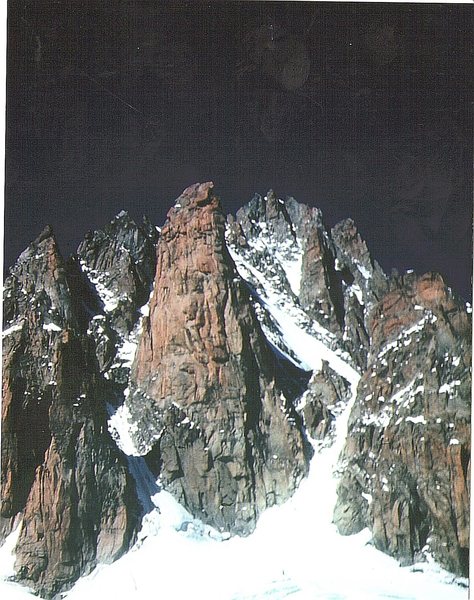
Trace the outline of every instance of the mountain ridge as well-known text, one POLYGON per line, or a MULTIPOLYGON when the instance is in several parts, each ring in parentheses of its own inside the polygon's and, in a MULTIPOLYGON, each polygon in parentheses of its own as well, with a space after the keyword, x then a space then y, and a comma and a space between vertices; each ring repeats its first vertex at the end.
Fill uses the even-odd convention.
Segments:
MULTIPOLYGON (((61 533, 48 546, 49 567, 32 567, 42 550, 17 551, 17 578, 51 598, 105 558, 112 561, 134 543, 144 508, 137 496, 126 455, 143 455, 159 480, 195 516, 224 533, 250 534, 262 510, 291 496, 308 468, 312 440, 331 445, 334 424, 362 375, 342 456, 346 469, 340 480, 334 519, 342 533, 353 533, 368 525, 377 546, 407 564, 429 552, 455 573, 467 574, 469 461, 470 314, 436 275, 387 277, 370 255, 352 220, 345 220, 327 232, 320 211, 270 193, 255 197, 233 217, 223 214, 211 183, 191 185, 177 200, 160 232, 146 219, 137 224, 123 211, 101 232, 88 233, 76 256, 64 263, 48 229, 21 255, 4 286, 4 400, 2 418, 2 522, 5 537, 20 512, 24 512, 20 539, 42 539, 33 512, 45 510, 52 500, 38 498, 33 486, 27 503, 24 492, 12 504, 5 492, 17 479, 14 447, 3 436, 19 436, 18 420, 8 415, 17 410, 29 431, 38 413, 24 403, 25 392, 40 393, 44 433, 31 466, 39 480, 50 462, 70 460, 67 448, 75 444, 75 462, 104 447, 118 466, 117 475, 103 482, 104 498, 122 491, 122 516, 107 515, 111 505, 104 502, 104 518, 93 527, 92 541, 77 544, 81 559, 66 557, 75 567, 61 572, 61 533), (83 406, 87 416, 54 460, 44 450, 61 435, 56 425, 83 406), (418 323, 425 318, 421 332, 431 363, 404 353, 407 332, 418 323), (420 409, 428 425, 432 462, 423 469, 413 468, 422 441, 420 409), (399 395, 421 371, 425 388, 412 403, 410 389, 399 395), (400 439, 415 439, 412 452, 400 453, 400 439), (84 447, 81 436, 87 422, 95 433, 84 447), (390 453, 378 454, 388 431, 392 442, 390 453), (25 359, 19 356, 27 342, 39 351, 25 359), (427 479, 426 469, 437 469, 443 474, 434 481, 427 479), (51 385, 52 373, 62 372, 58 385, 51 385), (402 423, 395 408, 405 403, 402 423), (381 484, 367 484, 375 471, 381 484), (369 386, 375 402, 366 407, 369 386), (395 410, 389 415, 380 398, 395 410), (78 365, 78 375, 66 365, 78 365), (388 468, 378 474, 378 462, 388 468)), ((66 539, 80 530, 76 522, 59 527, 66 539)), ((58 482, 70 477, 59 469, 58 482)))

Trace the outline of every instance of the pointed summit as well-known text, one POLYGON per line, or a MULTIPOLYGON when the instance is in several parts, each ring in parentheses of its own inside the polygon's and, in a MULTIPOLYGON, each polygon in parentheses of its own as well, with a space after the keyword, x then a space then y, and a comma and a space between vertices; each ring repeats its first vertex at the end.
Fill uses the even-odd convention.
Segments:
POLYGON ((111 322, 121 333, 129 333, 139 318, 138 308, 144 305, 148 300, 155 270, 156 256, 155 248, 159 233, 145 217, 139 225, 131 218, 128 212, 122 211, 102 229, 88 233, 78 248, 77 253, 82 270, 103 305, 103 311, 110 316, 111 322))
POLYGON ((149 317, 144 320, 143 331, 132 373, 134 393, 130 394, 127 405, 136 423, 136 441, 144 453, 153 447, 163 483, 194 515, 224 531, 246 534, 252 530, 261 511, 288 498, 306 472, 305 444, 299 420, 290 399, 284 396, 275 381, 274 358, 267 345, 250 302, 247 289, 241 282, 225 245, 224 234, 225 221, 211 183, 189 187, 178 199, 179 207, 171 210, 158 244, 156 276, 149 317))
POLYGON ((47 224, 39 235, 33 243, 38 244, 48 238, 54 238, 54 235, 53 230, 51 225, 47 224))

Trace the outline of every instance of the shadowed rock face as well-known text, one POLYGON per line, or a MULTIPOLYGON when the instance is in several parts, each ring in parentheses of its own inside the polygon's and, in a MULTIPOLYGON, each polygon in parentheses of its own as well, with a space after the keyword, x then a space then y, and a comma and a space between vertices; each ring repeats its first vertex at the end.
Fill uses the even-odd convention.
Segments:
POLYGON ((342 534, 354 533, 367 525, 371 528, 376 546, 409 564, 425 549, 430 551, 436 559, 452 571, 466 574, 468 567, 470 456, 470 325, 467 313, 435 273, 420 277, 409 275, 391 282, 391 288, 381 299, 372 312, 370 333, 371 341, 368 369, 362 379, 349 425, 349 433, 344 453, 344 469, 338 492, 335 520, 342 534))
POLYGON ((53 359, 57 380, 49 408, 49 425, 51 441, 36 472, 24 511, 23 522, 16 551, 16 569, 20 578, 31 584, 44 595, 51 595, 67 587, 81 575, 93 568, 97 562, 111 562, 130 547, 139 514, 135 490, 123 460, 110 438, 107 428, 107 416, 101 392, 105 391, 98 380, 92 344, 90 340, 77 338, 65 331, 58 340, 53 359))
POLYGON ((257 195, 236 213, 236 217, 228 216, 226 238, 233 251, 262 275, 260 280, 254 277, 251 270, 246 274, 249 283, 257 292, 261 292, 261 279, 273 280, 274 291, 280 294, 283 301, 294 303, 304 311, 309 319, 320 324, 337 338, 339 347, 344 347, 350 354, 355 365, 362 369, 366 367, 369 342, 367 317, 372 307, 386 290, 386 277, 378 264, 372 260, 366 245, 351 219, 339 222, 330 232, 326 229, 319 209, 301 204, 291 197, 279 200, 271 189, 264 198, 257 195))
POLYGON ((84 316, 72 300, 66 269, 50 230, 46 230, 20 257, 5 285, 6 325, 3 342, 2 463, 2 501, 1 510, 3 535, 9 533, 16 517, 21 516, 22 522, 16 553, 17 577, 46 597, 68 588, 82 574, 93 568, 97 561, 112 560, 128 549, 134 537, 140 511, 133 484, 122 457, 109 435, 104 400, 107 395, 105 382, 100 376, 93 341, 80 332, 84 316))
POLYGON ((290 496, 308 467, 300 421, 291 403, 276 386, 272 353, 268 349, 249 300, 248 292, 237 274, 224 242, 224 217, 210 183, 188 187, 170 211, 158 245, 156 278, 149 319, 145 323, 133 370, 136 389, 129 399, 130 410, 139 424, 140 441, 146 448, 154 444, 159 460, 160 475, 165 485, 194 514, 224 530, 245 534, 253 529, 257 516, 264 508, 283 501, 290 496))
POLYGON ((306 429, 309 435, 316 440, 323 440, 332 433, 331 427, 335 418, 334 411, 344 406, 350 397, 350 387, 347 381, 331 369, 324 360, 321 371, 314 373, 310 380, 306 391, 301 398, 299 404, 299 410, 303 416, 306 429))
POLYGON ((107 314, 108 320, 115 330, 122 334, 129 333, 139 316, 138 308, 147 303, 155 271, 156 260, 155 255, 158 232, 145 216, 140 224, 135 223, 125 211, 121 211, 111 222, 102 229, 87 234, 77 250, 79 262, 91 285, 102 293, 101 303, 103 311, 107 314), (110 306, 107 305, 107 298, 111 299, 110 306))

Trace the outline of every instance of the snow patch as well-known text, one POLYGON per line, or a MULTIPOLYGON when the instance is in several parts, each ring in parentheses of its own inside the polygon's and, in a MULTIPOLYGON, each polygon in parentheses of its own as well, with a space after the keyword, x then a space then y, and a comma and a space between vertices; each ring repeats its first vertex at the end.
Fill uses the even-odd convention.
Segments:
POLYGON ((108 429, 119 448, 126 454, 130 456, 139 456, 142 454, 137 448, 133 439, 133 433, 138 432, 138 426, 133 420, 128 406, 124 404, 116 409, 109 404, 106 405, 109 413, 108 425, 108 429))
POLYGON ((363 294, 361 289, 359 285, 355 284, 353 284, 348 288, 350 293, 352 293, 356 296, 358 301, 361 306, 364 305, 363 294))
MULTIPOLYGON (((371 535, 367 529, 354 536, 341 536, 332 522, 333 509, 336 499, 337 476, 335 471, 347 432, 347 422, 355 397, 355 388, 353 396, 345 411, 336 419, 334 445, 315 452, 308 478, 302 481, 294 496, 285 504, 268 509, 261 517, 254 533, 245 538, 236 537, 229 539, 194 519, 154 481, 142 459, 130 459, 135 479, 140 482, 141 495, 152 502, 135 547, 112 565, 100 565, 65 595, 68 600, 81 600, 85 598, 110 597, 116 600, 140 600, 158 595, 168 599, 201 598, 208 600, 253 600, 293 598, 297 600, 378 600, 385 598, 412 600, 445 600, 467 600, 467 590, 452 584, 455 577, 440 569, 434 562, 418 564, 416 574, 411 567, 400 568, 397 561, 378 551, 370 543, 371 535), (245 577, 235 577, 235 564, 245 566, 245 577), (212 578, 203 576, 212 564, 212 578)), ((362 494, 368 503, 372 498, 370 494, 362 494)), ((384 490, 390 490, 385 478, 384 490)))
POLYGON ((373 499, 372 495, 368 493, 361 493, 362 497, 367 501, 369 505, 372 503, 373 499))
POLYGON ((10 335, 15 332, 23 330, 22 329, 23 325, 23 321, 19 323, 14 324, 7 328, 2 332, 2 339, 10 335))
POLYGON ((420 415, 415 417, 409 416, 405 418, 405 421, 414 423, 415 424, 421 424, 426 425, 426 421, 423 415, 420 415))
POLYGON ((267 310, 273 317, 280 330, 285 341, 298 358, 302 366, 307 370, 319 371, 322 367, 322 360, 328 361, 330 367, 353 385, 359 381, 360 377, 359 373, 339 356, 335 351, 331 350, 324 344, 296 324, 280 309, 276 305, 266 304, 267 310))
POLYGON ((461 381, 459 380, 455 380, 453 381, 448 383, 444 383, 444 384, 440 386, 439 391, 440 395, 442 393, 451 393, 455 387, 461 385, 461 381))
MULTIPOLYGON (((308 338, 317 339, 326 347, 338 349, 339 343, 335 335, 330 332, 316 321, 312 320, 308 316, 295 301, 294 296, 290 296, 286 290, 275 286, 273 279, 279 279, 277 275, 271 279, 253 265, 231 246, 229 246, 229 251, 243 280, 250 282, 255 289, 254 295, 258 298, 254 305, 258 317, 265 335, 278 350, 289 355, 296 354, 295 349, 305 344, 308 338), (300 333, 304 334, 304 340, 292 339, 300 333), (268 327, 268 315, 274 327, 268 327), (288 322, 288 327, 281 326, 288 322)), ((347 363, 351 363, 351 358, 349 354, 339 348, 339 356, 347 363)), ((308 360, 297 365, 308 369, 308 360)), ((314 368, 320 368, 320 359, 314 368)), ((311 356, 309 360, 311 364, 311 356)))
POLYGON ((115 291, 110 289, 107 284, 106 277, 107 273, 101 273, 94 269, 90 269, 84 260, 80 260, 80 264, 83 271, 87 276, 89 280, 94 286, 103 304, 105 312, 109 313, 115 310, 117 307, 121 298, 115 291))
POLYGON ((363 265, 358 261, 356 259, 354 262, 357 268, 363 277, 367 280, 369 280, 372 276, 371 272, 363 265))
POLYGON ((62 328, 57 325, 53 323, 43 324, 43 330, 49 331, 52 332, 58 332, 62 330, 62 328))

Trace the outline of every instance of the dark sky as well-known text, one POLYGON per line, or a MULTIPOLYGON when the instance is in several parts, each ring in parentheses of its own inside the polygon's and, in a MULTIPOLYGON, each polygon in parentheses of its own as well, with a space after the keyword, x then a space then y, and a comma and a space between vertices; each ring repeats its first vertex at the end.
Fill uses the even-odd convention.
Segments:
POLYGON ((74 250, 87 230, 101 227, 123 208, 137 218, 146 212, 156 224, 162 224, 169 207, 184 188, 197 181, 213 180, 227 212, 234 212, 256 192, 265 193, 269 189, 321 208, 328 227, 345 217, 353 217, 374 256, 389 273, 391 267, 441 271, 447 282, 466 297, 470 296, 472 253, 472 5, 298 3, 294 2, 165 2, 142 0, 87 1, 15 0, 8 7, 5 257, 7 267, 48 222, 52 225, 65 255, 74 250))

